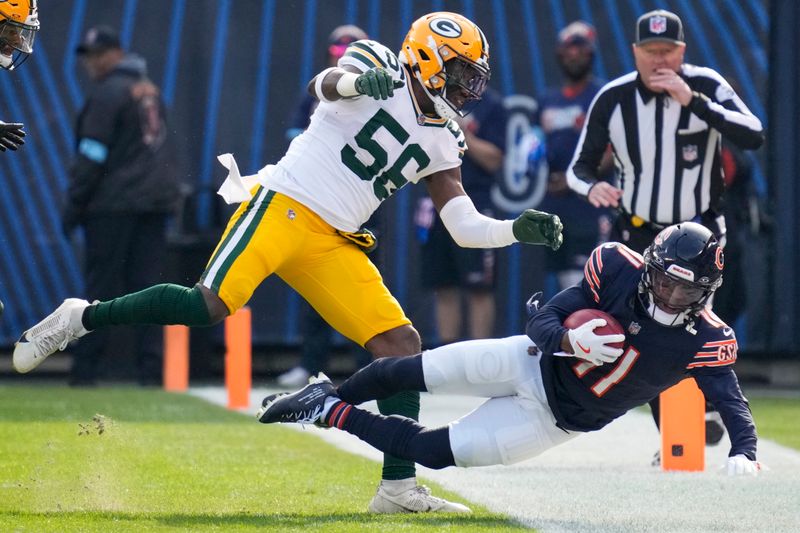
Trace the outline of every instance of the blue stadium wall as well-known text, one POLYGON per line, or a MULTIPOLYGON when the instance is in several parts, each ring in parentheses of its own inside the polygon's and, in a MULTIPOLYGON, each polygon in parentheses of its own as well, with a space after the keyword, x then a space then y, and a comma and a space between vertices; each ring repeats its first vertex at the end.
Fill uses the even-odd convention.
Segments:
MULTIPOLYGON (((323 66, 326 35, 338 24, 356 23, 372 37, 398 50, 406 28, 416 17, 433 10, 459 11, 480 24, 491 44, 492 84, 506 95, 534 96, 560 80, 553 53, 557 30, 576 18, 587 20, 598 28, 600 46, 595 73, 606 80, 633 69, 630 44, 637 15, 659 6, 680 13, 687 27, 688 61, 710 66, 735 80, 746 103, 766 122, 768 5, 764 0, 652 1, 467 0, 451 1, 305 0, 64 0, 41 3, 42 27, 33 57, 17 72, 0 74, 0 119, 25 122, 30 139, 21 152, 0 156, 0 296, 7 306, 0 325, 0 345, 10 345, 24 327, 35 322, 66 297, 81 294, 80 238, 70 243, 62 236, 59 212, 74 146, 72 126, 88 86, 73 51, 85 29, 100 22, 118 27, 125 47, 147 58, 151 76, 162 88, 169 110, 176 157, 189 193, 183 215, 178 223, 166 279, 190 284, 197 278, 230 210, 213 195, 225 174, 214 158, 218 153, 234 152, 243 172, 252 172, 280 157, 288 144, 283 136, 291 113, 309 79, 323 66)), ((428 341, 432 338, 431 296, 419 288, 418 254, 411 221, 413 206, 423 187, 406 187, 384 205, 376 223, 384 231, 377 261, 389 285, 428 341)), ((497 335, 520 333, 524 320, 524 300, 535 290, 548 285, 541 268, 544 250, 517 246, 501 252, 497 335)), ((277 278, 266 282, 253 297, 255 343, 290 345, 299 343, 300 299, 277 278)), ((520 206, 534 196, 537 186, 509 173, 497 181, 507 200, 520 206)), ((529 99, 509 100, 515 108, 515 125, 526 126, 529 99)), ((767 182, 761 160, 757 158, 756 183, 761 194, 767 195, 767 182)))

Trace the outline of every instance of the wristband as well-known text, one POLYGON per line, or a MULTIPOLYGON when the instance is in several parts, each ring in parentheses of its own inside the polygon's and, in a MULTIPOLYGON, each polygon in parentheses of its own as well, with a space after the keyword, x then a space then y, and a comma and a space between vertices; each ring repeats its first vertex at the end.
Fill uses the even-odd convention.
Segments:
POLYGON ((337 91, 342 97, 346 98, 358 96, 362 94, 357 91, 355 84, 359 75, 351 72, 346 72, 338 79, 336 86, 337 91))

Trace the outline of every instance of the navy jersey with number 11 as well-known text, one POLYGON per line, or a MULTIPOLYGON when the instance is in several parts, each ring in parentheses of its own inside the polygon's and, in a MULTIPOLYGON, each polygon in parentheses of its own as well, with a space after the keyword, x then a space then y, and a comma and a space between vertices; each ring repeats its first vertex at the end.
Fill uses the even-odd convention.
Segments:
POLYGON ((650 318, 637 295, 644 266, 642 256, 619 243, 607 243, 595 249, 586 264, 582 282, 559 293, 528 320, 527 333, 542 351, 541 365, 548 401, 559 426, 567 430, 590 431, 599 429, 631 409, 644 404, 687 377, 694 377, 705 396, 718 410, 730 435, 732 446, 730 455, 743 454, 753 461, 756 457, 756 434, 753 420, 733 369, 738 351, 734 332, 709 309, 702 310, 689 327, 665 327, 650 318), (599 309, 613 315, 625 329, 626 339, 622 354, 615 362, 597 366, 578 358, 555 356, 566 330, 561 323, 573 312, 585 308, 599 309))

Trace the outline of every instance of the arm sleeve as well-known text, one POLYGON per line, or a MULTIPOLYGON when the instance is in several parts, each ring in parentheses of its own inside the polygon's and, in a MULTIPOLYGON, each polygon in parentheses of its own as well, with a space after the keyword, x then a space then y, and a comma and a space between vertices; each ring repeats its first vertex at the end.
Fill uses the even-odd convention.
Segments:
POLYGON ((756 457, 757 438, 756 429, 747 401, 742 393, 732 365, 715 368, 700 368, 690 371, 708 401, 717 409, 730 436, 731 444, 730 456, 741 454, 754 461, 756 457))
POLYGON ((507 246, 517 242, 513 234, 513 220, 500 221, 486 216, 478 212, 469 196, 461 195, 449 200, 442 208, 439 214, 441 219, 452 238, 460 247, 471 248, 495 248, 507 246))
POLYGON ((608 123, 613 100, 609 93, 601 91, 595 98, 588 111, 586 121, 583 128, 571 162, 566 173, 568 187, 580 195, 586 197, 597 180, 597 170, 605 152, 609 141, 608 123))

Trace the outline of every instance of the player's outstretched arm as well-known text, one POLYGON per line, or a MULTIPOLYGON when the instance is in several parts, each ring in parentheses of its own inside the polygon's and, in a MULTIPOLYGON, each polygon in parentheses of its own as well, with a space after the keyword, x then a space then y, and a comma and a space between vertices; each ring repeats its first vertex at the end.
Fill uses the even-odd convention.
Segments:
POLYGON ((515 220, 498 220, 479 213, 471 200, 464 190, 461 180, 460 168, 456 167, 437 172, 425 178, 427 189, 444 225, 457 244, 462 247, 473 248, 495 248, 507 246, 517 242, 523 242, 529 244, 545 244, 557 250, 563 239, 561 235, 562 226, 557 216, 533 210, 527 210, 515 220))
POLYGON ((404 86, 404 81, 393 79, 390 72, 383 68, 377 67, 361 72, 353 67, 347 66, 329 68, 321 72, 309 82, 308 89, 309 93, 320 100, 328 102, 365 95, 378 100, 386 100, 394 95, 394 90, 404 86))
POLYGON ((747 402, 742 393, 735 373, 732 366, 735 361, 735 356, 729 359, 729 364, 724 366, 706 367, 702 366, 694 368, 691 373, 706 398, 718 411, 729 434, 731 442, 731 448, 726 466, 728 475, 756 475, 761 470, 761 466, 756 457, 757 445, 757 436, 755 424, 747 402))

